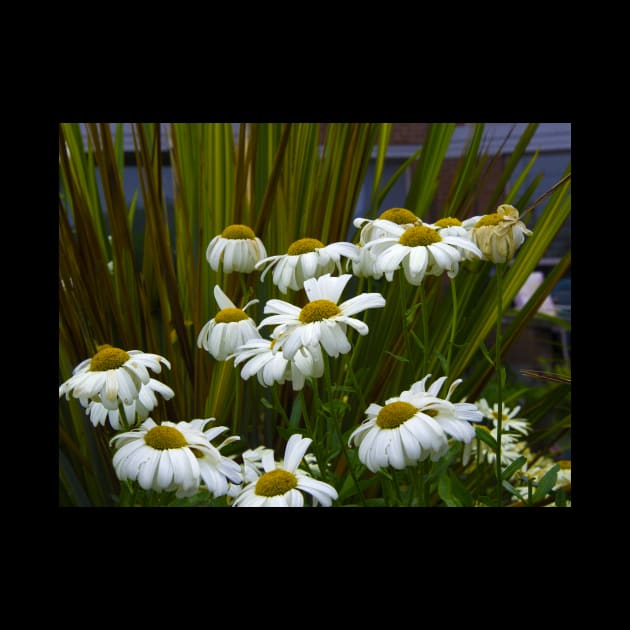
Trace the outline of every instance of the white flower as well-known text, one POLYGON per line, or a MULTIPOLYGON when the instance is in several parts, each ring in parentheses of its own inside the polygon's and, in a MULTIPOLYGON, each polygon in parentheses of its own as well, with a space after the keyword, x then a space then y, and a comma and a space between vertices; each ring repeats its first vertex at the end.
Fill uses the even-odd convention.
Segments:
POLYGON ((366 244, 365 247, 373 249, 376 259, 375 268, 376 272, 384 272, 387 280, 392 281, 393 272, 402 266, 407 280, 411 285, 420 285, 425 275, 439 275, 445 271, 451 278, 457 275, 462 257, 461 250, 466 250, 480 257, 482 253, 470 239, 458 236, 442 235, 441 231, 422 225, 406 228, 387 221, 376 221, 375 225, 387 230, 392 235, 377 239, 366 244))
MULTIPOLYGON (((244 484, 257 481, 264 471, 262 463, 262 457, 265 452, 269 451, 273 458, 273 450, 261 445, 253 449, 247 449, 241 455, 243 462, 241 466, 241 472, 244 484)), ((243 484, 234 484, 230 483, 228 489, 227 495, 232 498, 236 498, 243 488, 243 484)), ((231 455, 231 458, 236 457, 231 455)))
POLYGON ((214 427, 204 433, 203 428, 212 418, 175 423, 166 421, 158 425, 149 417, 141 426, 134 430, 116 435, 110 443, 118 442, 118 449, 114 455, 113 464, 117 477, 121 480, 137 481, 142 489, 158 491, 177 491, 177 497, 191 496, 197 492, 202 480, 214 497, 226 494, 229 480, 233 483, 239 483, 242 479, 240 468, 234 461, 220 454, 219 448, 237 437, 227 440, 217 449, 209 441, 228 427, 214 427))
POLYGON ((298 391, 304 387, 305 377, 320 378, 324 371, 324 363, 320 345, 299 348, 291 360, 285 358, 282 351, 276 348, 276 340, 258 339, 252 339, 238 348, 235 354, 229 356, 228 360, 235 357, 234 366, 245 363, 241 371, 241 377, 246 381, 255 373, 260 384, 265 387, 278 383, 282 384, 286 381, 291 381, 293 390, 298 391))
POLYGON ((360 237, 360 243, 363 245, 367 243, 386 236, 393 236, 388 228, 390 222, 400 226, 407 228, 420 225, 424 222, 412 212, 403 208, 390 208, 380 214, 376 220, 372 220, 365 218, 357 218, 353 220, 354 227, 361 228, 360 237), (387 220, 386 224, 380 223, 387 220))
MULTIPOLYGON (((152 410, 157 406, 158 402, 155 394, 159 393, 166 401, 174 396, 173 390, 156 379, 150 378, 148 384, 141 384, 138 397, 128 405, 123 404, 124 416, 127 424, 132 426, 138 421, 142 422, 147 418, 152 410)), ((115 430, 121 429, 121 421, 119 409, 108 409, 101 403, 95 400, 91 400, 81 397, 80 402, 86 409, 86 414, 90 415, 90 420, 94 426, 105 424, 106 418, 115 430)))
MULTIPOLYGON (((445 217, 432 224, 424 224, 428 227, 437 230, 442 238, 448 236, 462 238, 468 241, 472 242, 471 231, 474 226, 481 217, 480 215, 469 218, 463 221, 453 217, 445 217)), ((479 253, 456 246, 463 260, 479 260, 479 253)))
POLYGON ((358 256, 356 259, 348 260, 348 263, 352 265, 352 271, 355 276, 360 277, 370 277, 378 280, 383 276, 383 272, 377 272, 375 266, 376 258, 372 250, 361 245, 359 245, 358 252, 358 256))
POLYGON ((306 280, 304 285, 309 301, 302 309, 281 300, 271 299, 266 304, 263 312, 276 314, 266 318, 259 324, 259 328, 266 325, 277 325, 272 334, 277 343, 283 350, 284 357, 291 361, 301 347, 321 344, 328 355, 334 357, 349 352, 351 347, 346 335, 346 326, 352 327, 361 335, 368 335, 369 329, 365 323, 350 316, 369 308, 379 308, 385 306, 385 299, 378 293, 367 293, 358 295, 338 305, 338 301, 347 283, 352 276, 349 273, 336 278, 326 274, 318 278, 306 280))
POLYGON ((329 484, 312 478, 309 473, 298 467, 312 441, 310 438, 304 438, 298 434, 292 434, 286 445, 284 460, 280 462, 274 462, 272 451, 264 451, 262 455, 262 461, 264 472, 257 480, 246 485, 233 503, 233 507, 304 507, 304 498, 302 491, 312 495, 314 505, 320 503, 325 507, 330 507, 338 497, 337 491, 329 484))
POLYGON ((117 410, 119 403, 129 406, 138 398, 142 385, 147 385, 151 381, 147 368, 157 373, 161 372, 160 362, 170 368, 169 361, 157 354, 150 354, 135 350, 126 351, 107 344, 97 346, 97 352, 93 357, 83 360, 73 371, 73 375, 59 387, 59 397, 65 394, 68 400, 71 392, 73 397, 82 399, 85 407, 88 403, 88 398, 100 403, 108 410, 117 410))
POLYGON ((523 222, 519 221, 519 211, 511 205, 503 204, 497 208, 497 212, 492 214, 484 215, 478 220, 471 232, 471 237, 481 251, 484 259, 497 263, 503 263, 513 258, 518 248, 523 244, 526 235, 531 235, 532 231, 526 228, 523 222))
MULTIPOLYGON (((502 432, 509 431, 515 431, 523 435, 527 435, 530 431, 530 422, 524 419, 516 418, 521 408, 519 405, 511 409, 503 404, 502 409, 502 432)), ((483 398, 475 404, 485 418, 492 421, 495 427, 498 425, 498 404, 494 403, 492 410, 486 400, 483 398)))
POLYGON ((270 268, 275 267, 272 278, 274 283, 282 293, 287 293, 287 287, 295 291, 303 288, 305 280, 318 277, 331 272, 337 267, 338 273, 341 274, 340 256, 344 256, 354 260, 358 255, 358 249, 356 245, 346 242, 333 243, 326 246, 320 241, 312 238, 303 238, 291 244, 288 249, 287 254, 268 257, 258 262, 256 266, 257 270, 266 265, 261 277, 262 281, 270 268))
POLYGON ((428 375, 398 396, 388 399, 384 407, 372 402, 365 412, 368 418, 350 435, 349 442, 359 447, 358 458, 372 473, 389 465, 396 469, 402 469, 430 457, 433 462, 439 460, 448 450, 447 434, 467 444, 474 436, 474 430, 470 423, 481 419, 481 415, 474 406, 467 403, 452 403, 447 399, 462 380, 457 380, 451 385, 446 400, 436 396, 447 377, 439 378, 427 391, 424 384, 431 375, 428 375))
POLYGON ((218 285, 215 285, 214 292, 215 299, 220 309, 216 316, 205 324, 198 335, 197 346, 206 350, 216 359, 220 361, 225 361, 229 355, 233 354, 239 346, 252 339, 260 338, 255 322, 245 314, 245 310, 251 305, 257 303, 257 299, 250 301, 241 309, 237 308, 221 289, 218 285))
POLYGON ((408 282, 417 286, 421 284, 425 275, 438 276, 445 271, 451 279, 457 275, 462 257, 461 250, 467 250, 480 257, 482 253, 471 240, 460 236, 442 235, 441 230, 435 230, 425 225, 418 225, 407 228, 388 221, 376 221, 375 224, 387 230, 391 235, 367 243, 365 247, 373 249, 376 262, 374 267, 377 272, 384 272, 387 280, 392 281, 394 271, 402 267, 408 282))
POLYGON ((267 254, 262 242, 248 226, 239 224, 229 226, 223 230, 222 234, 215 236, 210 242, 206 251, 206 257, 212 269, 217 272, 222 262, 224 272, 229 273, 233 271, 248 273, 253 271, 257 262, 265 258, 267 254))

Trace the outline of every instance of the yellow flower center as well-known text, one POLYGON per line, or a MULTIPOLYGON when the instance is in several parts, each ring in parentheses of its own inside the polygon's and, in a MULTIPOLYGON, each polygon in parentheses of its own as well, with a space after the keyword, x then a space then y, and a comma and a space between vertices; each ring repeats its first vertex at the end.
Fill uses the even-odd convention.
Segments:
POLYGON ((497 225, 502 222, 504 217, 498 213, 491 214, 485 215, 475 224, 475 228, 486 226, 492 226, 497 225))
POLYGON ((187 445, 187 441, 182 433, 174 427, 166 426, 157 426, 150 429, 144 437, 146 444, 157 450, 174 449, 183 447, 187 445))
POLYGON ((341 314, 339 307, 334 302, 324 299, 318 299, 309 303, 300 310, 299 319, 302 323, 310 323, 323 320, 341 314))
MULTIPOLYGON (((498 411, 494 411, 494 409, 491 413, 492 417, 496 420, 498 420, 499 416, 498 415, 498 411)), ((502 422, 503 422, 509 419, 508 417, 509 416, 504 413, 502 413, 502 422)))
POLYGON ((403 208, 392 208, 383 212, 379 217, 379 219, 388 220, 400 225, 414 223, 420 220, 415 214, 408 210, 403 208))
POLYGON ((244 311, 238 308, 226 308, 219 311, 215 317, 215 323, 227 323, 241 321, 247 319, 248 317, 244 312, 244 311))
POLYGON ((106 344, 102 346, 98 346, 98 351, 92 358, 90 364, 90 371, 105 371, 120 368, 124 363, 130 359, 130 355, 125 351, 106 344))
POLYGON ((198 449, 194 448, 190 448, 190 449, 195 456, 195 457, 200 459, 204 457, 204 453, 198 449))
POLYGON ((418 408, 406 402, 395 402, 386 405, 381 409, 376 419, 376 423, 380 428, 387 429, 392 429, 399 426, 418 412, 418 408))
POLYGON ((256 238, 255 234, 252 229, 245 225, 239 224, 235 224, 229 226, 224 229, 221 235, 223 238, 233 240, 248 239, 253 240, 256 238))
POLYGON ((443 228, 445 227, 460 226, 463 224, 459 219, 452 217, 445 217, 435 222, 435 226, 443 228))
POLYGON ((284 494, 297 486, 297 478, 291 472, 278 469, 263 474, 256 483, 255 491, 257 495, 270 497, 284 494))
POLYGON ((438 232, 431 228, 424 226, 416 226, 406 230, 401 236, 399 240, 400 244, 410 247, 427 246, 442 240, 438 232))
POLYGON ((560 469, 565 469, 563 470, 571 469, 571 460, 559 460, 555 463, 559 465, 560 469))
POLYGON ((424 409, 420 411, 422 412, 422 413, 431 417, 435 417, 437 416, 439 412, 437 410, 433 409, 424 409))
POLYGON ((312 238, 304 238, 296 241, 290 245, 287 251, 287 255, 299 255, 312 252, 319 248, 323 248, 324 244, 320 241, 316 239, 312 238))

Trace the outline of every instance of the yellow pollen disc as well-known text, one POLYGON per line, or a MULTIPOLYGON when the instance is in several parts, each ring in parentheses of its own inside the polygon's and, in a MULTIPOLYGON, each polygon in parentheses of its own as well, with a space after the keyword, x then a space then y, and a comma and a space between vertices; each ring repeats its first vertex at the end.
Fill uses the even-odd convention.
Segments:
POLYGON ((287 255, 298 255, 312 252, 319 248, 323 248, 324 244, 320 241, 316 239, 312 238, 304 238, 296 241, 290 245, 287 251, 287 255))
POLYGON ((106 344, 102 346, 98 346, 98 351, 92 358, 90 364, 90 371, 103 371, 120 368, 124 363, 130 359, 130 355, 123 350, 106 344))
POLYGON ((214 319, 216 323, 227 323, 241 321, 247 319, 248 317, 243 310, 236 308, 227 308, 219 311, 214 319))
POLYGON ((256 238, 255 234, 252 229, 245 225, 239 224, 235 224, 229 226, 224 229, 221 235, 223 238, 232 240, 247 239, 253 240, 256 238))
POLYGON ((299 320, 303 323, 310 323, 322 320, 341 314, 339 307, 331 301, 323 299, 319 299, 311 302, 302 308, 299 315, 299 320))
POLYGON ((497 212, 492 214, 485 215, 475 224, 475 228, 486 226, 492 226, 497 225, 503 221, 503 216, 497 212))
POLYGON ((392 429, 397 427, 416 414, 419 410, 414 406, 405 402, 395 402, 384 406, 380 411, 376 420, 376 424, 383 429, 392 429))
MULTIPOLYGON (((492 417, 496 420, 498 420, 498 411, 492 411, 491 413, 492 417)), ((502 422, 503 422, 509 419, 507 415, 503 413, 502 414, 502 422)))
POLYGON ((410 247, 427 246, 442 240, 438 232, 431 228, 424 226, 416 226, 406 230, 401 236, 399 240, 400 244, 410 247))
POLYGON ((559 465, 560 469, 571 469, 571 460, 559 460, 555 463, 559 465))
POLYGON ((415 214, 408 210, 403 208, 392 208, 385 211, 379 215, 379 219, 387 220, 400 225, 414 223, 420 220, 415 214))
POLYGON ((180 431, 173 427, 167 426, 156 426, 147 432, 144 438, 146 444, 157 450, 173 449, 185 447, 188 444, 184 436, 180 431))
POLYGON ((256 483, 255 491, 257 495, 270 497, 284 494, 297 486, 297 478, 291 472, 278 469, 263 474, 256 483))
POLYGON ((204 453, 198 449, 194 448, 190 448, 190 449, 197 459, 198 457, 199 459, 204 457, 204 453))
POLYGON ((435 222, 435 226, 443 228, 445 227, 460 226, 463 224, 459 219, 452 217, 445 217, 435 222))
POLYGON ((437 416, 439 412, 437 410, 433 409, 425 409, 420 411, 422 412, 422 413, 431 417, 435 417, 437 416))

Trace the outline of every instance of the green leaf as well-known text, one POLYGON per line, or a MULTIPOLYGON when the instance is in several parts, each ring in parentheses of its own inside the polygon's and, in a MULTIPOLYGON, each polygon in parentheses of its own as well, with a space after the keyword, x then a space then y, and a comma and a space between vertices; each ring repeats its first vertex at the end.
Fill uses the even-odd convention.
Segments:
POLYGON ((462 505, 457 498, 453 496, 452 485, 450 476, 446 474, 440 477, 438 481, 438 493, 440 497, 445 503, 449 507, 461 507, 462 505))
POLYGON ((479 346, 480 349, 483 355, 493 368, 495 364, 494 361, 490 355, 489 351, 484 342, 481 342, 479 346))
POLYGON ((536 490, 532 497, 534 503, 544 498, 551 490, 555 484, 557 479, 557 475, 560 468, 559 464, 555 464, 541 479, 539 482, 536 490))
POLYGON ((403 356, 395 354, 391 352, 386 350, 385 353, 391 356, 398 361, 405 363, 409 363, 409 359, 403 356))
POLYGON ((502 482, 503 487, 509 491, 517 500, 526 501, 527 497, 527 489, 525 488, 522 489, 522 492, 520 492, 511 484, 508 481, 504 480, 502 482))
POLYGON ((507 480, 511 477, 526 463, 527 459, 525 456, 521 456, 513 462, 502 472, 502 479, 507 480))
POLYGON ((487 444, 492 450, 496 452, 497 448, 497 443, 495 439, 489 432, 484 429, 476 427, 475 430, 477 438, 487 444))

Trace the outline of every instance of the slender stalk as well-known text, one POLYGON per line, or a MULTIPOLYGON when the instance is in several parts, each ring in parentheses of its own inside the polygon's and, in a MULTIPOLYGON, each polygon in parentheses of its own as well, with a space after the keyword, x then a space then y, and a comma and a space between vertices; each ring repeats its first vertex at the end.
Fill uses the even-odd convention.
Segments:
POLYGON ((283 418, 285 422, 286 427, 288 428, 290 424, 289 418, 280 400, 275 384, 270 387, 271 390, 275 408, 283 418))
POLYGON ((457 326, 457 293, 455 285, 455 278, 450 279, 450 284, 452 300, 452 305, 451 312, 452 322, 449 340, 449 343, 447 355, 447 376, 450 376, 450 368, 453 349, 454 345, 457 326))
MULTIPOLYGON (((338 421, 336 413, 331 415, 331 422, 339 440, 341 450, 347 462, 349 471, 356 487, 360 502, 365 507, 366 503, 358 480, 356 476, 350 459, 348 456, 348 452, 342 432, 341 427, 341 422, 338 421)), ((324 360, 324 372, 329 401, 333 401, 333 393, 329 361, 327 355, 324 360)))
POLYGON ((427 304, 426 301, 426 296, 423 283, 420 286, 421 314, 423 337, 423 342, 424 346, 423 350, 422 367, 422 373, 424 377, 427 373, 428 359, 428 354, 429 350, 428 346, 429 340, 428 325, 428 321, 426 309, 427 304))
POLYGON ((497 323, 495 349, 496 351, 495 366, 497 377, 497 396, 498 400, 497 429, 497 443, 496 466, 497 481, 498 501, 499 507, 501 506, 503 485, 502 487, 501 450, 502 426, 503 392, 502 365, 501 360, 501 337, 503 313, 503 283, 504 263, 500 263, 496 265, 497 289, 497 323))
POLYGON ((412 354, 408 331, 406 318, 407 304, 406 280, 401 269, 397 274, 398 278, 400 307, 401 314, 402 330, 406 355, 409 360, 412 354))
POLYGON ((400 483, 397 474, 396 470, 392 466, 392 477, 393 479, 392 483, 396 497, 398 505, 401 506, 403 505, 402 498, 400 490, 400 483))

